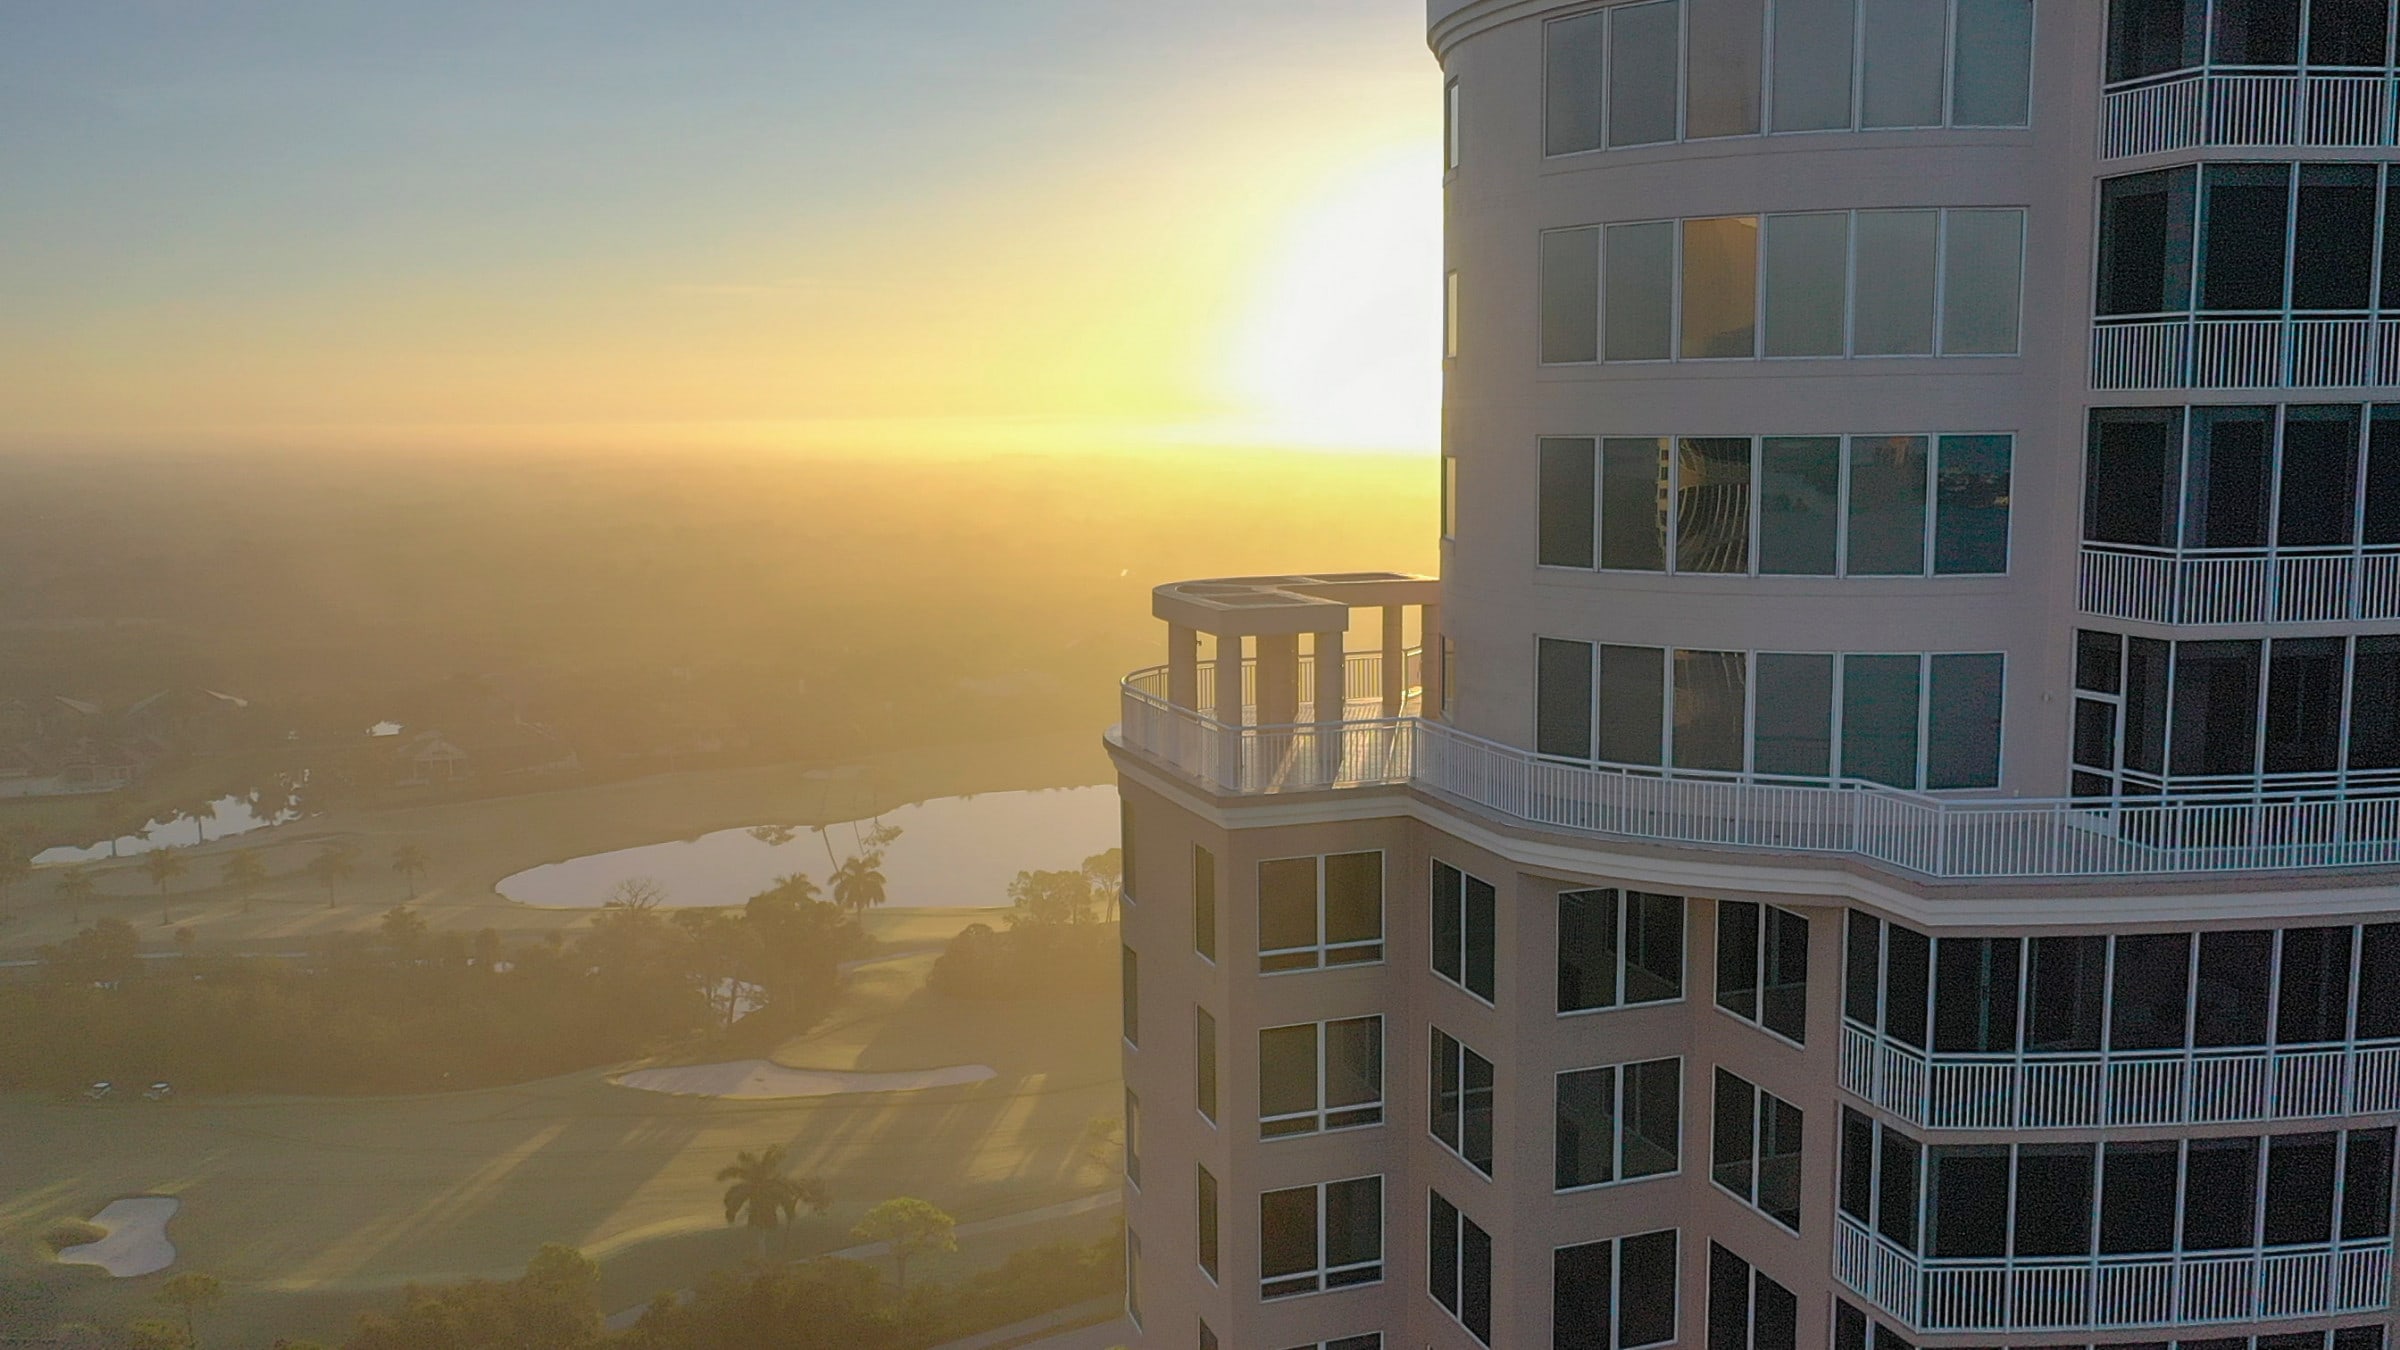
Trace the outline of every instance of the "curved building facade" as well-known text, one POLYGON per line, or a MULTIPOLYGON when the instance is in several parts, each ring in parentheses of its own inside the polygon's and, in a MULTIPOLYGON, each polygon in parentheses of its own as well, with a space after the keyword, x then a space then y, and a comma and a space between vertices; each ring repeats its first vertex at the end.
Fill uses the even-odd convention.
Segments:
POLYGON ((2380 1350, 2391 1332, 2395 1138, 2400 1106, 2400 39, 2389 0, 1432 0, 1448 117, 1443 572, 1224 578, 1159 588, 1167 661, 1128 678, 1112 746, 1124 795, 1129 1302, 1145 1346, 1873 1349, 2180 1345, 2218 1350, 2380 1350))

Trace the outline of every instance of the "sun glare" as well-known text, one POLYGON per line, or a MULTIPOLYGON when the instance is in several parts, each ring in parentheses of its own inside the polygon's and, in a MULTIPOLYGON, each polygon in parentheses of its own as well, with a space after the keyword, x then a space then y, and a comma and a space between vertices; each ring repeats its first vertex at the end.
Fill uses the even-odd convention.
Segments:
POLYGON ((1436 157, 1425 147, 1412 144, 1384 153, 1350 175, 1333 180, 1297 213, 1295 224, 1271 254, 1254 298, 1238 314, 1229 355, 1229 384, 1262 437, 1314 447, 1372 449, 1431 449, 1439 440, 1441 193, 1436 157))

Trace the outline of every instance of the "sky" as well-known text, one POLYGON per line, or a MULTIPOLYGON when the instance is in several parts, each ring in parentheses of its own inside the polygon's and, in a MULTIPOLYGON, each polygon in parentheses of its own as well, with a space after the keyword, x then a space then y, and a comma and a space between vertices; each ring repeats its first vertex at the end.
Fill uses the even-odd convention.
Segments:
POLYGON ((340 450, 429 445, 815 445, 1228 443, 1417 451, 1434 444, 1438 396, 1440 76, 1424 47, 1421 0, 471 0, 0 0, 0 447, 272 445, 340 450))

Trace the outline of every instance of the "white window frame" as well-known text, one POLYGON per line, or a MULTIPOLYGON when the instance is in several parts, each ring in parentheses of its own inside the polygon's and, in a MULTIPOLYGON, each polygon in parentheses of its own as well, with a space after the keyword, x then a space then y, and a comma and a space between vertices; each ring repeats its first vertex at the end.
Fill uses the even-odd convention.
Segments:
MULTIPOLYGON (((1452 1201, 1436 1187, 1429 1190, 1428 1216, 1429 1252, 1427 1293, 1430 1301, 1440 1308, 1478 1344, 1490 1346, 1492 1342, 1477 1334, 1463 1320, 1467 1267, 1465 1263, 1465 1229, 1471 1227, 1484 1236, 1488 1256, 1497 1248, 1489 1231, 1473 1220, 1464 1207, 1452 1201), (1458 1292, 1458 1306, 1446 1303, 1432 1290, 1430 1245, 1433 1199, 1438 1199, 1451 1209, 1454 1219, 1451 1243, 1456 1262, 1452 1272, 1452 1280, 1458 1292)), ((1487 1267, 1484 1275, 1495 1321, 1499 1302, 1499 1283, 1497 1271, 1487 1267)))
POLYGON ((1653 1059, 1582 1066, 1555 1072, 1553 1130, 1559 1086, 1567 1077, 1602 1071, 1612 1073, 1611 1148, 1611 1177, 1607 1180, 1562 1187, 1557 1186, 1557 1139, 1553 1137, 1552 1193, 1559 1195, 1582 1194, 1625 1185, 1681 1176, 1684 1161, 1683 1134, 1688 1127, 1686 1057, 1678 1055, 1653 1059), (1676 1066, 1677 1104, 1676 1164, 1672 1168, 1630 1177, 1625 1174, 1626 1109, 1628 1069, 1670 1062, 1676 1066))
MULTIPOLYGON (((1690 974, 1690 900, 1688 896, 1636 890, 1627 886, 1570 887, 1559 892, 1554 903, 1554 918, 1569 896, 1616 892, 1616 998, 1611 1002, 1572 1009, 1559 1009, 1556 1014, 1560 1018, 1578 1017, 1643 1008, 1669 1006, 1686 1002, 1689 996, 1690 974), (1632 968, 1627 931, 1632 907, 1628 897, 1639 894, 1675 900, 1681 914, 1681 940, 1678 945, 1678 992, 1671 998, 1630 1001, 1625 997, 1628 970, 1632 968)), ((1554 978, 1557 952, 1564 944, 1553 931, 1554 978)))
MULTIPOLYGON (((1712 1075, 1712 1099, 1710 1159, 1709 1173, 1711 1182, 1718 1189, 1787 1231, 1799 1235, 1801 1229, 1785 1222, 1758 1203, 1764 1157, 1759 1119, 1768 1102, 1789 1107, 1801 1115, 1804 1138, 1806 1114, 1804 1110, 1719 1064, 1712 1075), (1715 1154, 1715 1107, 1729 1077, 1748 1096, 1745 1114, 1748 1130, 1748 1196, 1725 1185, 1716 1175, 1721 1164, 1715 1154)), ((1799 1159, 1805 1168, 1804 1150, 1799 1159)))
POLYGON ((1270 1141, 1380 1127, 1385 1123, 1388 1072, 1383 1014, 1377 1013, 1355 1017, 1286 1024, 1260 1029, 1260 1081, 1264 1083, 1265 1037, 1272 1032, 1311 1028, 1314 1034, 1315 1058, 1315 1107, 1310 1110, 1259 1116, 1261 1140, 1270 1141), (1350 1022, 1372 1022, 1378 1069, 1378 1094, 1373 1101, 1332 1107, 1325 1102, 1330 1076, 1329 1027, 1350 1022), (1271 1126, 1300 1123, 1305 1128, 1270 1130, 1271 1126), (1372 1117, 1335 1122, 1336 1117, 1372 1117))
POLYGON ((1332 854, 1297 855, 1259 860, 1260 874, 1268 864, 1313 861, 1315 868, 1315 942, 1307 945, 1269 949, 1262 947, 1258 953, 1261 976, 1289 975, 1317 971, 1384 964, 1390 924, 1391 890, 1386 852, 1381 849, 1365 849, 1332 854), (1336 857, 1375 856, 1379 893, 1379 931, 1376 938, 1336 943, 1327 940, 1327 859, 1336 857), (1269 958, 1304 956, 1310 957, 1309 963, 1269 968, 1269 958))
MULTIPOLYGON (((1805 1049, 1805 1041, 1792 1038, 1768 1025, 1764 1018, 1767 985, 1766 976, 1770 943, 1768 939, 1770 912, 1782 914, 1786 919, 1800 923, 1805 931, 1812 931, 1809 919, 1798 911, 1761 901, 1722 900, 1716 901, 1718 918, 1714 932, 1718 961, 1712 968, 1712 1003, 1717 1011, 1795 1049, 1805 1049), (1726 930, 1722 917, 1725 906, 1746 903, 1760 912, 1750 964, 1753 982, 1752 990, 1758 1009, 1758 1016, 1748 1016, 1723 1004, 1723 991, 1715 985, 1722 967, 1726 930)), ((1815 984, 1812 952, 1811 984, 1815 984)), ((1806 996, 1804 992, 1804 1032, 1806 996)), ((1920 763, 1925 758, 1920 748, 1920 763)))
MULTIPOLYGON (((1436 1025, 1429 1028, 1433 1054, 1445 1056, 1460 1085, 1458 1109, 1456 1115, 1460 1137, 1456 1142, 1443 1138, 1434 1124, 1438 1112, 1428 1109, 1428 1137, 1478 1175, 1488 1180, 1494 1178, 1499 1150, 1497 1123, 1498 1108, 1497 1064, 1436 1025), (1468 1055, 1482 1061, 1493 1077, 1489 1107, 1493 1121, 1493 1161, 1491 1166, 1479 1164, 1464 1153, 1467 1098, 1465 1068, 1468 1055)), ((1438 1070, 1429 1085, 1429 1106, 1438 1103, 1442 1090, 1438 1070)))
POLYGON ((1264 1256, 1263 1207, 1266 1196, 1297 1191, 1312 1191, 1317 1263, 1315 1269, 1270 1277, 1261 1271, 1262 1302, 1273 1302, 1377 1285, 1384 1281, 1389 1241, 1389 1209, 1384 1175, 1375 1174, 1272 1189, 1261 1193, 1262 1234, 1261 1251, 1264 1256), (1328 1263, 1327 1187, 1365 1181, 1376 1183, 1379 1222, 1376 1259, 1335 1266, 1328 1263), (1268 1293, 1267 1285, 1294 1282, 1309 1279, 1313 1287, 1268 1293), (1335 1277, 1363 1274, 1372 1271, 1372 1277, 1333 1283, 1335 1277))
POLYGON ((1431 950, 1431 926, 1429 921, 1429 967, 1436 978, 1484 1006, 1496 1008, 1499 978, 1500 940, 1498 921, 1501 904, 1496 883, 1489 882, 1464 868, 1437 858, 1432 861, 1434 879, 1438 882, 1440 871, 1447 869, 1460 875, 1458 923, 1460 938, 1458 952, 1460 978, 1453 979, 1440 971, 1437 963, 1441 953, 1431 950), (1494 892, 1492 932, 1494 987, 1490 998, 1475 991, 1465 983, 1471 944, 1467 915, 1469 880, 1487 886, 1494 892))
POLYGON ((1557 1252, 1605 1244, 1609 1248, 1611 1325, 1608 1329, 1609 1344, 1617 1350, 1650 1350, 1654 1347, 1675 1345, 1681 1339, 1682 1283, 1683 1278, 1681 1232, 1680 1228, 1670 1228, 1581 1243, 1569 1243, 1553 1249, 1553 1282, 1557 1252), (1632 1238, 1653 1236, 1661 1232, 1673 1234, 1674 1269, 1668 1284, 1672 1332, 1666 1339, 1630 1345, 1623 1344, 1624 1295, 1623 1243, 1632 1238))

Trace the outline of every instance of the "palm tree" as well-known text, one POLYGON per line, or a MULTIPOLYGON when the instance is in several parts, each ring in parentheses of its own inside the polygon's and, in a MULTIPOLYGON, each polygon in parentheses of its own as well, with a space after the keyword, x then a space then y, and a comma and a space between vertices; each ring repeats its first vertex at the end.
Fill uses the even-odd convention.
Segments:
POLYGON ((348 843, 329 843, 305 866, 308 873, 325 887, 328 909, 335 907, 334 891, 337 885, 350 879, 355 875, 355 852, 348 843))
POLYGON ((162 924, 172 924, 172 906, 165 904, 171 883, 185 872, 185 863, 173 848, 159 848, 145 854, 138 867, 157 886, 162 902, 162 924))
POLYGON ((851 1235, 857 1241, 887 1243, 896 1265, 899 1289, 905 1293, 908 1259, 921 1252, 956 1252, 954 1217, 928 1202, 911 1197, 897 1197, 877 1204, 861 1220, 851 1235))
POLYGON ((223 885, 238 891, 247 910, 256 889, 268 877, 263 861, 253 851, 243 850, 230 855, 220 867, 220 879, 223 885))
POLYGON ((813 1213, 822 1214, 831 1204, 830 1192, 821 1177, 792 1177, 786 1171, 787 1154, 783 1145, 774 1145, 757 1154, 742 1150, 734 1163, 720 1170, 716 1180, 731 1183, 724 1195, 726 1222, 731 1225, 747 1211, 747 1219, 763 1259, 767 1233, 789 1224, 803 1204, 813 1213))
POLYGON ((885 903, 887 899, 886 879, 879 869, 882 855, 877 851, 850 858, 838 867, 829 879, 832 894, 836 904, 856 914, 863 914, 865 909, 885 903))
POLYGON ((207 830, 208 822, 216 818, 218 811, 217 799, 210 797, 200 797, 188 806, 181 808, 181 814, 193 820, 198 830, 200 844, 208 842, 207 830))
POLYGON ((404 843, 394 851, 391 863, 392 870, 407 881, 409 899, 416 899, 416 884, 425 872, 429 861, 426 851, 418 843, 404 843))
POLYGON ((93 898, 96 891, 95 881, 87 867, 80 864, 61 870, 57 888, 59 896, 70 905, 70 923, 80 926, 82 906, 93 898))

